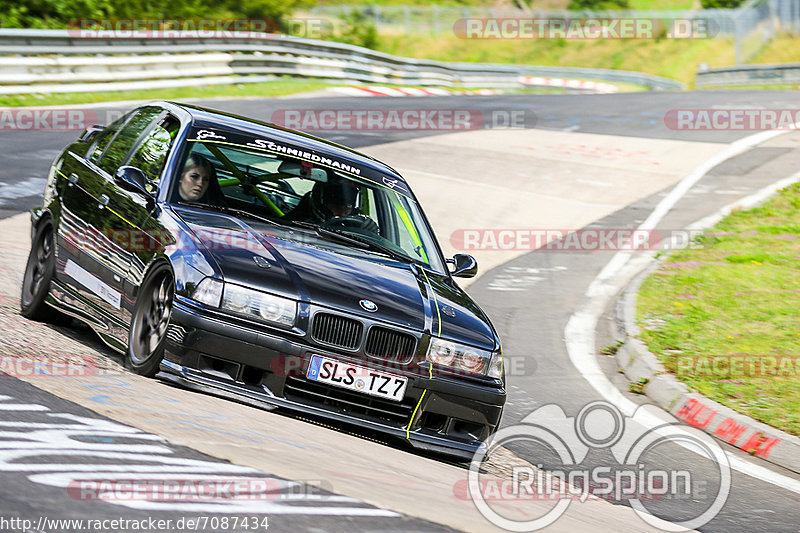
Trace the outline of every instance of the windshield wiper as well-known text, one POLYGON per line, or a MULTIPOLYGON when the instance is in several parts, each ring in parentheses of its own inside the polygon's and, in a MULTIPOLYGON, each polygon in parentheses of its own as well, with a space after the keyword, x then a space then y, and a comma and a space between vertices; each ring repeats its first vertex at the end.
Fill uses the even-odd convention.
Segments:
POLYGON ((408 263, 414 263, 414 259, 376 242, 351 233, 340 231, 311 223, 300 221, 285 221, 286 223, 314 231, 319 235, 354 245, 360 248, 379 252, 397 260, 408 263))

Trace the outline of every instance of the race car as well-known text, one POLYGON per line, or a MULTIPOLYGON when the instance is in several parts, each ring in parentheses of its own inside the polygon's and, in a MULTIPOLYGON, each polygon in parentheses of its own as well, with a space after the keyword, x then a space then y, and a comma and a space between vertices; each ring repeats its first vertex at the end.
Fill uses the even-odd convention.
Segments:
POLYGON ((32 210, 32 246, 23 281, 21 311, 25 317, 46 321, 61 313, 86 321, 110 347, 122 353, 130 370, 257 406, 279 407, 401 438, 415 447, 469 460, 499 425, 506 395, 500 339, 486 315, 453 279, 477 273, 475 258, 461 254, 445 259, 410 185, 392 168, 359 152, 306 134, 214 110, 170 102, 155 102, 132 110, 107 127, 92 126, 56 158, 50 170, 41 207, 32 210))

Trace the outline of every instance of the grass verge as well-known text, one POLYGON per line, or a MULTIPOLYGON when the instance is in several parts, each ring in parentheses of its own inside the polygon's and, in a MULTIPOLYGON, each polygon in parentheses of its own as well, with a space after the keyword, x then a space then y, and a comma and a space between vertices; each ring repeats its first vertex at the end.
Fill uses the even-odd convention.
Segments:
MULTIPOLYGON (((256 97, 274 97, 324 89, 330 87, 340 86, 344 84, 301 79, 282 79, 272 82, 252 84, 218 85, 184 88, 168 88, 153 90, 80 93, 59 93, 51 94, 39 93, 24 95, 0 95, 0 107, 25 107, 59 105, 80 105, 89 103, 146 100, 165 100, 184 101, 191 98, 204 98, 227 97, 233 98, 256 97)), ((534 94, 557 94, 569 92, 566 88, 519 88, 502 90, 504 93, 513 94, 517 93, 534 94)), ((647 90, 646 87, 626 83, 614 82, 621 92, 634 92, 647 90)), ((455 93, 464 92, 472 92, 481 88, 463 88, 454 87, 447 89, 455 93)), ((382 86, 424 88, 420 86, 381 84, 382 86)), ((367 86, 377 84, 358 84, 367 86)))
POLYGON ((227 85, 214 85, 194 87, 182 87, 147 90, 76 93, 40 93, 21 95, 0 95, 0 106, 28 106, 67 105, 134 100, 155 100, 160 99, 171 100, 193 98, 236 97, 273 97, 323 89, 334 84, 313 80, 287 78, 263 83, 251 83, 227 85))
MULTIPOLYGON (((381 32, 377 48, 381 51, 391 54, 446 61, 482 62, 612 69, 637 71, 679 80, 693 88, 695 76, 699 66, 704 63, 713 68, 735 65, 735 51, 733 38, 709 39, 668 39, 632 40, 618 39, 596 40, 487 40, 461 39, 451 33, 436 35, 419 35, 412 39, 405 35, 381 32)), ((783 36, 766 44, 748 63, 753 64, 800 62, 800 38, 783 36)), ((790 86, 752 86, 747 89, 794 88, 790 86)))
POLYGON ((638 71, 679 80, 692 85, 699 64, 704 62, 713 68, 735 64, 735 52, 732 39, 668 39, 636 40, 611 39, 601 40, 480 40, 459 38, 452 34, 420 35, 410 40, 407 35, 392 34, 382 32, 378 41, 378 50, 391 54, 447 61, 480 62, 615 69, 638 71))
POLYGON ((698 392, 737 411, 794 435, 800 435, 800 287, 800 184, 793 184, 759 207, 735 212, 698 240, 700 246, 671 253, 664 264, 643 283, 637 300, 637 320, 642 330, 642 339, 672 374, 698 392))

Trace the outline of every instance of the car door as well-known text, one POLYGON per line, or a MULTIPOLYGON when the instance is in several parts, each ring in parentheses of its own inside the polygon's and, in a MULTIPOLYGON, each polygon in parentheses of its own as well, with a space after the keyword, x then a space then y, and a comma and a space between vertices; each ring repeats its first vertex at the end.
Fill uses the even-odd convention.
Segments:
MULTIPOLYGON (((141 284, 146 269, 170 235, 160 224, 155 212, 154 198, 125 188, 112 175, 102 193, 108 200, 106 208, 108 214, 104 219, 105 226, 104 231, 112 239, 114 254, 109 256, 106 266, 112 283, 119 287, 126 301, 116 313, 125 324, 129 323, 137 287, 141 284)), ((138 168, 154 184, 160 181, 166 160, 179 127, 179 121, 164 110, 154 117, 140 133, 138 138, 122 165, 138 168)), ((155 193, 156 189, 154 185, 150 192, 155 193)))
MULTIPOLYGON (((87 154, 84 163, 87 168, 87 174, 92 176, 87 193, 90 202, 81 210, 83 221, 91 227, 91 240, 81 248, 81 269, 72 268, 81 286, 83 295, 107 316, 118 317, 124 302, 125 275, 130 256, 124 242, 120 237, 134 233, 137 225, 148 214, 143 210, 127 209, 116 203, 112 205, 111 199, 114 194, 114 176, 117 170, 129 157, 143 134, 163 112, 161 108, 150 106, 133 111, 108 141, 101 139, 87 154)), ((108 331, 117 338, 121 329, 108 331)))
POLYGON ((63 282, 89 302, 96 305, 100 299, 98 293, 100 289, 94 276, 102 249, 101 219, 103 214, 98 208, 100 195, 106 183, 96 164, 104 152, 131 117, 131 113, 122 117, 102 131, 88 148, 77 143, 66 151, 59 173, 59 187, 61 202, 61 214, 56 243, 59 262, 58 268, 65 276, 59 276, 63 282))

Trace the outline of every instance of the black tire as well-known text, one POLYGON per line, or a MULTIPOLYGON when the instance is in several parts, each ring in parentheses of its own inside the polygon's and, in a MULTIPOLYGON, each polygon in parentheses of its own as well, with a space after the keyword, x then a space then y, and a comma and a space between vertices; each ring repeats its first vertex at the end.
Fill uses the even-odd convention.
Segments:
POLYGON ((174 280, 171 270, 165 265, 160 265, 151 271, 139 289, 131 324, 126 359, 127 364, 131 370, 138 374, 151 377, 157 373, 163 356, 167 330, 169 323, 174 292, 174 280))
POLYGON ((44 221, 38 228, 33 240, 24 275, 20 302, 21 314, 27 318, 34 320, 48 322, 54 322, 61 316, 56 310, 48 305, 45 301, 49 293, 51 282, 55 273, 55 250, 53 226, 49 221, 44 221))

